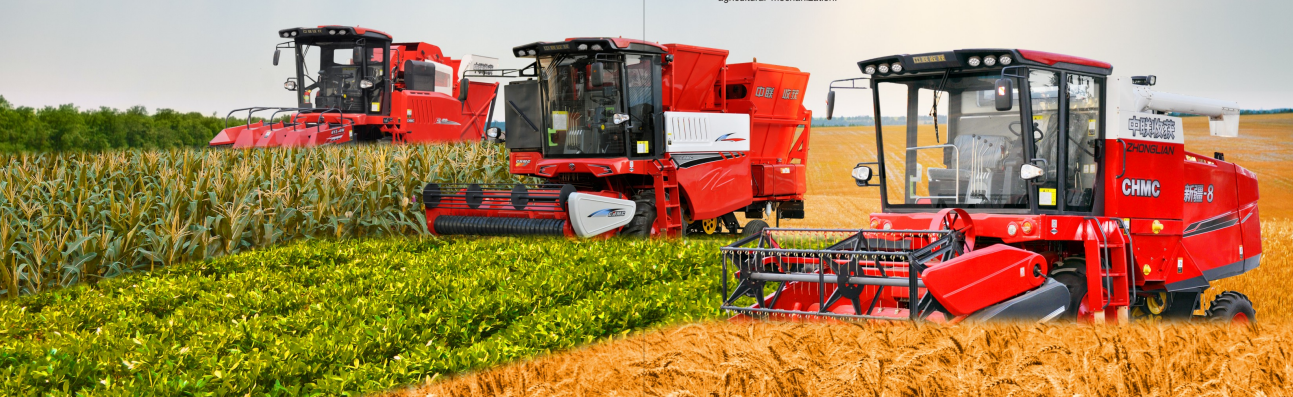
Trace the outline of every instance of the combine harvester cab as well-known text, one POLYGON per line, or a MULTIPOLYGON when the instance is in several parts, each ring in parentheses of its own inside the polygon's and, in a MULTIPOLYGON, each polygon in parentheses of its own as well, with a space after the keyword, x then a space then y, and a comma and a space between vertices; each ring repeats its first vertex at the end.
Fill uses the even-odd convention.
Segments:
POLYGON ((679 44, 664 45, 629 39, 575 38, 557 42, 538 42, 513 48, 517 57, 536 58, 536 62, 523 69, 505 72, 532 79, 510 83, 506 88, 506 143, 511 173, 545 180, 540 184, 430 184, 423 190, 429 231, 439 235, 561 235, 573 237, 606 237, 614 235, 679 237, 687 233, 752 232, 768 226, 761 218, 802 218, 811 113, 801 105, 809 75, 792 67, 756 63, 726 64, 727 51, 679 44), (737 210, 754 219, 743 226, 737 222, 737 210))
MULTIPOLYGON (((1186 152, 1180 113, 1209 116, 1212 136, 1238 136, 1238 104, 1154 91, 1155 76, 1114 77, 1107 62, 1028 50, 976 49, 876 58, 857 64, 868 77, 835 81, 828 96, 828 119, 834 107, 834 89, 870 89, 877 119, 906 120, 876 127, 877 160, 859 163, 851 173, 859 186, 879 188, 882 212, 871 214, 869 228, 858 230, 768 229, 722 248, 725 309, 746 316, 936 320, 940 321, 1077 318, 1095 322, 1194 318, 1209 283, 1257 268, 1262 254, 1256 175, 1216 154, 1209 156, 1186 152)), ((1256 316, 1249 299, 1236 291, 1220 293, 1202 316, 1217 321, 1248 322, 1256 316)))
POLYGON ((478 82, 455 78, 470 69, 492 69, 497 62, 489 57, 470 56, 465 60, 456 60, 443 55, 439 47, 425 43, 393 43, 390 34, 358 27, 322 26, 316 28, 281 29, 278 36, 292 40, 277 45, 273 63, 278 66, 282 50, 294 52, 295 76, 284 82, 284 88, 295 93, 298 103, 296 107, 253 107, 231 111, 226 118, 226 127, 208 144, 213 147, 301 147, 358 142, 392 141, 398 143, 431 143, 477 141, 484 139, 499 84, 478 82), (245 113, 246 119, 242 126, 228 126, 234 115, 245 113), (254 115, 268 113, 271 124, 253 120, 254 115))

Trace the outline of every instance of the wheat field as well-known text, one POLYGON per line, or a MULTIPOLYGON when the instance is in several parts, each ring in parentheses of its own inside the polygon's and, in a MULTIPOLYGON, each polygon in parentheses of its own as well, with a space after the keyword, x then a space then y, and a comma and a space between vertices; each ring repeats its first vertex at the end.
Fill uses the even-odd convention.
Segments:
MULTIPOLYGON (((898 395, 1106 396, 1293 395, 1293 341, 1293 301, 1286 291, 1286 280, 1293 280, 1293 220, 1287 219, 1293 212, 1293 145, 1287 142, 1293 131, 1293 114, 1244 116, 1240 138, 1207 137, 1207 119, 1186 117, 1187 150, 1209 155, 1216 151, 1259 175, 1264 253, 1261 268, 1214 284, 1204 301, 1224 290, 1242 291, 1254 301, 1259 321, 1248 328, 1203 323, 1140 323, 1130 326, 1096 326, 1073 324, 965 324, 954 326, 834 322, 814 323, 715 321, 657 329, 570 352, 554 354, 500 368, 443 379, 430 379, 423 385, 390 392, 394 395, 423 396, 574 396, 597 395, 707 396, 898 395)), ((810 156, 807 219, 782 221, 785 227, 860 227, 878 207, 878 190, 854 187, 848 172, 853 164, 875 158, 872 127, 814 129, 814 142, 836 142, 816 145, 810 156)))

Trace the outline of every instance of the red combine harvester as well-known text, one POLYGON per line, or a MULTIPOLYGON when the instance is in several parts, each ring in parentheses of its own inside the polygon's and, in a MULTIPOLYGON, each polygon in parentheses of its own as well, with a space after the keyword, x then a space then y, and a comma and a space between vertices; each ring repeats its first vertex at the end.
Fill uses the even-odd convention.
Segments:
POLYGON ((538 42, 513 48, 518 57, 537 58, 529 67, 508 72, 531 79, 506 85, 506 143, 511 173, 546 179, 545 184, 463 185, 428 184, 424 190, 428 229, 434 234, 608 236, 615 235, 679 237, 688 232, 752 232, 768 225, 756 219, 741 227, 734 212, 743 211, 746 218, 802 218, 811 113, 801 105, 809 75, 795 68, 757 63, 726 64, 726 50, 615 38, 574 38, 556 42, 538 42))
MULTIPOLYGON (((1221 152, 1211 156, 1186 152, 1180 113, 1210 116, 1213 136, 1238 136, 1238 104, 1153 91, 1155 76, 1111 77, 1111 64, 1077 57, 1025 50, 978 49, 876 58, 858 64, 871 77, 836 81, 828 95, 828 119, 834 104, 834 88, 865 88, 873 91, 878 160, 858 164, 852 173, 858 185, 879 187, 883 212, 871 214, 869 230, 768 229, 723 248, 725 309, 747 316, 797 317, 804 316, 948 321, 1002 319, 1048 320, 1063 317, 1099 322, 1154 318, 1192 318, 1211 282, 1257 268, 1262 252, 1257 204, 1259 188, 1254 173, 1224 160, 1221 152), (897 125, 881 126, 883 117, 901 120, 897 125)), ((1214 320, 1245 322, 1255 319, 1251 301, 1236 291, 1217 295, 1205 315, 1214 320)))
POLYGON ((278 66, 281 49, 295 50, 296 76, 285 81, 284 88, 297 94, 298 105, 294 107, 253 107, 231 111, 226 118, 226 128, 208 143, 213 147, 303 147, 354 142, 388 140, 398 143, 423 143, 477 141, 484 137, 499 84, 454 79, 463 67, 493 69, 493 59, 476 56, 466 63, 444 56, 439 47, 425 43, 393 43, 390 34, 359 27, 321 26, 317 28, 294 28, 279 31, 279 36, 292 40, 277 45, 273 63, 278 66), (229 128, 229 118, 246 111, 246 124, 229 128), (256 112, 272 111, 269 124, 251 120, 256 112), (275 122, 281 114, 288 116, 287 121, 275 122))

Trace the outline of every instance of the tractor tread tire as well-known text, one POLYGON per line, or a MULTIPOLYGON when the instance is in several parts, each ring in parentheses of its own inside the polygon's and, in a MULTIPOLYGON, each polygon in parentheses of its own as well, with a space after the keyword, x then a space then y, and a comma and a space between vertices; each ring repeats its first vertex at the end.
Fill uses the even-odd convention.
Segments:
POLYGON ((1066 261, 1060 266, 1051 270, 1050 277, 1064 285, 1068 288, 1070 295, 1070 299, 1064 317, 1070 319, 1076 319, 1079 313, 1080 306, 1088 291, 1084 265, 1084 260, 1075 260, 1071 259, 1066 261))
POLYGON ((1255 321, 1255 311, 1249 298, 1244 294, 1234 291, 1226 291, 1217 295, 1212 302, 1206 312, 1205 316, 1209 321, 1224 322, 1232 321, 1236 315, 1241 314, 1245 315, 1249 322, 1255 321))
POLYGON ((634 200, 636 207, 633 217, 630 221, 619 233, 620 236, 641 239, 646 239, 650 237, 651 233, 651 229, 656 219, 655 196, 653 189, 641 190, 634 196, 634 200))
POLYGON ((756 219, 748 221, 746 225, 741 228, 740 237, 743 238, 756 234, 769 227, 766 221, 756 219))

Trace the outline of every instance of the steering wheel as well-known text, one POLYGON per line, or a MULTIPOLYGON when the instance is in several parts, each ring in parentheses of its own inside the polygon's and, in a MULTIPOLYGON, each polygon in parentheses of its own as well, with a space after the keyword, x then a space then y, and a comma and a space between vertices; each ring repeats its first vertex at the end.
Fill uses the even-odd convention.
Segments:
POLYGON ((942 210, 936 214, 929 228, 931 230, 947 230, 959 235, 962 243, 960 246, 953 247, 954 255, 958 256, 965 253, 972 251, 975 245, 976 234, 972 218, 968 214, 964 209, 958 208, 948 208, 942 210))
MULTIPOLYGON (((1008 126, 1008 130, 1012 133, 1018 138, 1022 138, 1022 133, 1021 129, 1016 128, 1022 124, 1018 121, 1013 121, 1008 126)), ((1035 133, 1043 133, 1035 122, 1033 124, 1033 129, 1035 133)), ((1034 141, 1035 140, 1041 140, 1035 137, 1034 141)))

